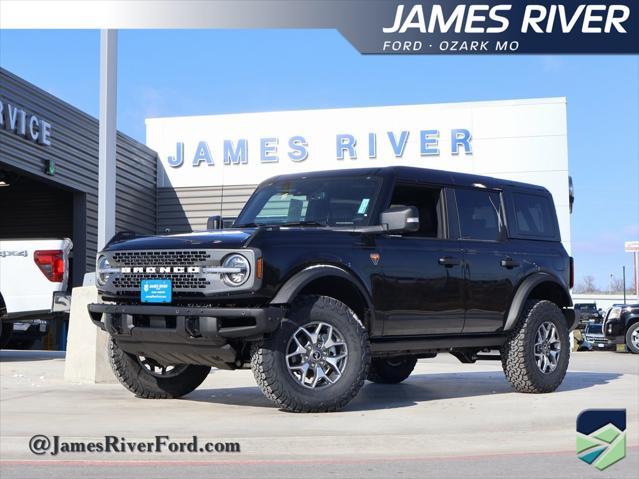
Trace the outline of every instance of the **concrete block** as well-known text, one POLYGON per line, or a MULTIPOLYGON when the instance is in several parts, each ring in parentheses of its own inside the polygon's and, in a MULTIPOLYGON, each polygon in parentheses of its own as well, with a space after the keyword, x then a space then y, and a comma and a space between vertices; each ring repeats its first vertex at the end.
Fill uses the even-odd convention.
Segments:
POLYGON ((86 383, 116 383, 117 381, 108 362, 106 351, 108 335, 93 324, 87 310, 87 304, 99 302, 97 290, 95 286, 74 287, 72 295, 64 376, 66 381, 86 383))

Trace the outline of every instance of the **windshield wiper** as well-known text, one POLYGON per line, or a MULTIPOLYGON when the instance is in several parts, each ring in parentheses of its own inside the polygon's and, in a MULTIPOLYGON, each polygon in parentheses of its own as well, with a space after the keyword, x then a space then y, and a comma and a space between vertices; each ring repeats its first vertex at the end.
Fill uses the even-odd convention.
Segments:
POLYGON ((277 224, 277 226, 315 226, 326 227, 327 225, 320 223, 316 221, 293 221, 291 222, 286 222, 277 224))
POLYGON ((272 223, 263 223, 257 224, 253 222, 249 223, 238 224, 233 226, 235 228, 248 228, 264 226, 313 226, 326 227, 327 225, 320 223, 316 221, 292 221, 290 222, 286 222, 280 223, 276 222, 272 223))

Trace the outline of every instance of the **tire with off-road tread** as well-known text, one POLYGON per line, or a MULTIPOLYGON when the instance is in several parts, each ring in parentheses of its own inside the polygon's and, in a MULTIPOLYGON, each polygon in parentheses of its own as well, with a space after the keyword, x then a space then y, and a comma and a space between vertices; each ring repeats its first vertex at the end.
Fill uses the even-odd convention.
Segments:
POLYGON ((626 333, 625 340, 628 351, 635 354, 639 354, 639 344, 637 344, 637 337, 639 334, 639 322, 634 324, 629 327, 626 333))
POLYGON ((569 361, 570 350, 569 333, 565 317, 560 309, 555 303, 545 300, 530 300, 526 303, 516 326, 510 333, 501 350, 501 358, 503 369, 507 379, 516 391, 526 393, 546 393, 554 391, 562 382, 565 376, 569 361))
POLYGON ((302 295, 293 302, 280 328, 262 341, 254 344, 251 350, 251 365, 255 379, 263 394, 280 408, 292 412, 332 412, 341 409, 355 397, 363 385, 368 373, 370 362, 370 348, 367 331, 353 311, 343 303, 331 297, 316 295, 302 295))
POLYGON ((123 351, 111 336, 108 342, 108 355, 111 367, 119 382, 138 397, 148 399, 172 399, 181 397, 195 390, 206 378, 210 371, 211 367, 202 365, 184 365, 164 366, 151 359, 133 355, 123 351))
POLYGON ((367 379, 372 382, 383 384, 396 384, 401 382, 408 378, 414 369, 418 359, 414 357, 404 356, 406 357, 388 358, 376 358, 372 360, 367 379))

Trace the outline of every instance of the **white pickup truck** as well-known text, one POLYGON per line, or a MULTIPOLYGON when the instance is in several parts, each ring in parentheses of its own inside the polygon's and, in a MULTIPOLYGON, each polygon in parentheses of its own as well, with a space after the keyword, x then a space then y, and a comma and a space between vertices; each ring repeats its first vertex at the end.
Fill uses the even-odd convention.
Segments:
POLYGON ((43 320, 53 318, 55 314, 63 314, 69 311, 70 303, 70 296, 67 290, 69 282, 69 257, 73 243, 68 239, 0 240, 0 347, 4 347, 10 338, 14 324, 32 320, 43 320))

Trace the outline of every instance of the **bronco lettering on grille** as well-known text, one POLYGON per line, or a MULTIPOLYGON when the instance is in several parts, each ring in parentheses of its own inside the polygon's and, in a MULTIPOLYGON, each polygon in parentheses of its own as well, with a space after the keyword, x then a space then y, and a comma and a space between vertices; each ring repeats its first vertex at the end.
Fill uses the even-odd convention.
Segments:
POLYGON ((122 267, 120 271, 123 274, 149 273, 150 274, 173 273, 191 273, 201 273, 201 268, 196 266, 186 267, 161 267, 149 266, 147 267, 122 267))

